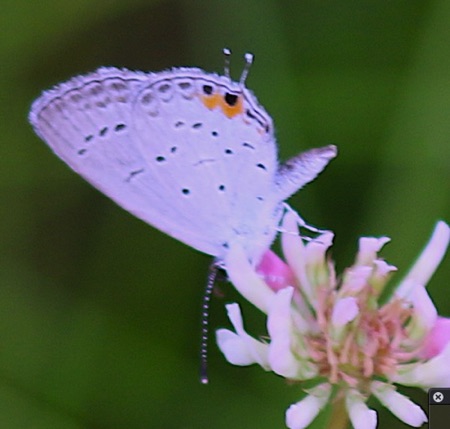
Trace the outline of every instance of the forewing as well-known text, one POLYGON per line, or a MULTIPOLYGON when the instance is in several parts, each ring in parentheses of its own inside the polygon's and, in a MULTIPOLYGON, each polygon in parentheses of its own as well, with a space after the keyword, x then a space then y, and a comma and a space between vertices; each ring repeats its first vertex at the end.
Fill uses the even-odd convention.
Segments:
MULTIPOLYGON (((188 216, 183 216, 183 208, 166 196, 165 180, 142 155, 132 114, 136 96, 140 88, 149 84, 158 75, 131 72, 112 68, 105 68, 88 75, 75 78, 43 94, 33 105, 30 114, 30 120, 38 135, 51 147, 53 151, 75 171, 118 204, 138 217, 166 233, 205 253, 217 255, 219 251, 217 242, 197 228, 193 228, 188 216)), ((149 145, 156 144, 164 139, 164 134, 158 134, 158 129, 147 129, 146 138, 149 145)))

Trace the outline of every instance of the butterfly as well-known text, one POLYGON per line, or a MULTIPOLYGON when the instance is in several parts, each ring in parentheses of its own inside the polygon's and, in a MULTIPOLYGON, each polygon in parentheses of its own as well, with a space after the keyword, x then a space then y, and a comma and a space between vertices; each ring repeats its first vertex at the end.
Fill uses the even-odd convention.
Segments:
MULTIPOLYGON (((255 265, 274 240, 283 211, 285 200, 317 176, 336 154, 336 147, 332 145, 305 151, 284 163, 279 163, 272 119, 244 83, 254 56, 247 53, 245 70, 237 83, 230 78, 228 59, 223 76, 206 72, 198 68, 176 68, 155 73, 105 67, 88 74, 75 77, 45 92, 32 104, 29 119, 35 131, 68 166, 119 205, 147 223, 193 248, 222 260, 231 246, 239 243, 250 261, 255 265)), ((230 52, 224 49, 227 59, 230 52)))

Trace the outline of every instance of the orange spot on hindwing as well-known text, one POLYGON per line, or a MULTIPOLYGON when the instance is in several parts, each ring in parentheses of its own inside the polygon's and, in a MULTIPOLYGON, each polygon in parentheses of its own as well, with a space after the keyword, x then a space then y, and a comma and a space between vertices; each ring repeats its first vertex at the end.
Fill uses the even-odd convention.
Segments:
POLYGON ((220 104, 222 97, 220 94, 216 93, 209 95, 201 95, 201 100, 206 107, 211 110, 215 108, 220 104))
POLYGON ((208 109, 212 110, 216 108, 220 108, 223 114, 229 118, 232 118, 239 114, 243 113, 243 98, 241 95, 237 95, 229 94, 223 95, 216 92, 216 93, 208 95, 201 95, 200 98, 202 102, 208 109))

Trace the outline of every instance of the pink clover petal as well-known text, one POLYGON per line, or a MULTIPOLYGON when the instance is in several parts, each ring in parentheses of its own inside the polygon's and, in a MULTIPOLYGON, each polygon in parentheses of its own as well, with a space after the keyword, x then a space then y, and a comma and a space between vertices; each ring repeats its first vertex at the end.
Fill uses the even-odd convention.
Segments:
POLYGON ((342 341, 349 329, 352 329, 347 325, 351 322, 357 317, 359 313, 359 309, 357 301, 354 297, 345 297, 337 300, 333 308, 331 316, 330 336, 333 341, 338 344, 342 341))
POLYGON ((348 269, 345 273, 342 286, 340 292, 342 294, 348 295, 352 295, 356 294, 366 287, 369 278, 372 272, 372 267, 366 266, 354 266, 348 269))
POLYGON ((373 263, 373 271, 369 279, 369 283, 375 291, 379 294, 382 292, 390 277, 392 272, 397 271, 396 267, 385 262, 384 260, 376 259, 373 263))
POLYGON ((444 349, 450 342, 450 318, 441 317, 437 317, 434 325, 425 338, 420 354, 421 359, 430 359, 440 354, 444 349))
POLYGON ((387 263, 383 260, 378 259, 374 261, 375 270, 374 273, 375 276, 384 277, 393 272, 397 271, 397 267, 394 266, 387 263))
POLYGON ((358 315, 359 311, 357 300, 353 297, 347 297, 338 300, 333 308, 331 321, 333 326, 337 328, 340 328, 353 320, 358 315))
POLYGON ((359 241, 359 249, 356 260, 355 265, 372 265, 376 258, 377 258, 377 254, 385 244, 389 242, 391 238, 385 237, 378 238, 372 237, 361 237, 359 241))
POLYGON ((275 292, 288 286, 291 286, 295 284, 295 276, 291 269, 281 258, 272 251, 268 249, 264 254, 260 262, 256 268, 256 272, 261 275, 268 286, 275 292))

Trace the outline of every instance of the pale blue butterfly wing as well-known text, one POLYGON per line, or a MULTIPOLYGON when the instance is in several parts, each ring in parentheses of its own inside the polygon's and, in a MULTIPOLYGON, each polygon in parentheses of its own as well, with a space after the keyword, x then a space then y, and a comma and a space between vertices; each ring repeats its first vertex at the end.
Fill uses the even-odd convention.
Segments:
POLYGON ((272 121, 250 91, 226 77, 206 73, 200 69, 186 68, 157 73, 146 73, 110 68, 102 68, 91 74, 74 78, 44 93, 32 106, 30 120, 38 135, 75 171, 121 206, 146 222, 198 250, 221 259, 234 242, 240 242, 250 260, 256 261, 273 241, 282 211, 282 202, 306 183, 314 179, 336 153, 334 146, 311 150, 302 154, 280 167, 278 163, 272 121))

